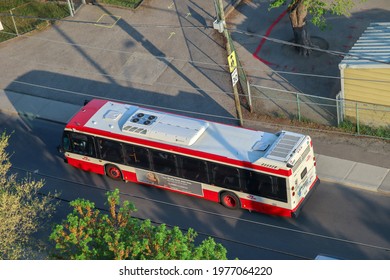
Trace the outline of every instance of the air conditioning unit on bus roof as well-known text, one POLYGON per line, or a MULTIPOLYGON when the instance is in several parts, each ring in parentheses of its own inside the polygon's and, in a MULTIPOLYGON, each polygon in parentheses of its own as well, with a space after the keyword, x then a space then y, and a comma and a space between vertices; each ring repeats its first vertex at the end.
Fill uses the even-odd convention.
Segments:
POLYGON ((288 163, 293 166, 294 162, 289 161, 294 154, 297 147, 298 147, 305 137, 306 136, 295 133, 283 131, 281 131, 278 136, 278 138, 267 153, 266 158, 275 160, 288 163))
POLYGON ((130 122, 135 123, 146 126, 151 125, 156 121, 158 117, 154 115, 142 112, 139 112, 135 114, 130 118, 130 122))
POLYGON ((161 115, 157 112, 141 109, 143 110, 138 110, 132 115, 129 118, 123 126, 122 131, 127 133, 142 134, 152 139, 172 143, 177 143, 185 145, 192 145, 208 127, 208 122, 200 120, 195 120, 184 117, 172 115, 161 115))

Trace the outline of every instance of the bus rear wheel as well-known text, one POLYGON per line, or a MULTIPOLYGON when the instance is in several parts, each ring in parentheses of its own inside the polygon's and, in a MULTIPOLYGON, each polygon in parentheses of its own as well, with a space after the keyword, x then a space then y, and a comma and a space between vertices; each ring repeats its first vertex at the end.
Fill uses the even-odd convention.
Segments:
POLYGON ((117 166, 109 164, 110 165, 107 165, 105 169, 106 169, 106 175, 112 179, 117 181, 122 180, 122 175, 121 171, 117 166))
POLYGON ((224 192, 221 194, 220 201, 221 199, 221 204, 227 208, 232 209, 236 209, 240 208, 240 203, 239 199, 234 193, 228 192, 224 192))

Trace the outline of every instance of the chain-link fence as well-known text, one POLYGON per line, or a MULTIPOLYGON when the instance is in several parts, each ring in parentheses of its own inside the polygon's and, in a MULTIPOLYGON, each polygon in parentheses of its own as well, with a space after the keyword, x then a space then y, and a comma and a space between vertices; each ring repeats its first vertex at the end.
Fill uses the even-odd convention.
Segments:
MULTIPOLYGON (((33 30, 37 28, 41 28, 48 23, 30 16, 26 16, 27 11, 34 9, 37 4, 41 4, 37 2, 30 2, 8 9, 10 10, 1 10, 0 19, 3 29, 0 35, 0 41, 4 41, 19 35, 24 34, 33 30)), ((8 7, 12 7, 11 5, 8 7)))
POLYGON ((45 28, 50 25, 52 21, 72 15, 78 10, 85 1, 83 0, 37 0, 25 1, 25 4, 19 1, 3 0, 6 2, 0 6, 0 21, 3 28, 0 33, 0 42, 22 35, 35 30, 40 30, 45 28))
POLYGON ((372 104, 348 100, 344 100, 340 109, 341 113, 341 117, 340 123, 346 125, 356 125, 356 134, 366 134, 370 132, 375 129, 379 133, 383 134, 385 138, 390 138, 390 107, 376 104, 372 104))
POLYGON ((346 131, 362 135, 372 135, 384 138, 390 138, 390 107, 376 104, 372 104, 341 99, 338 98, 334 99, 304 94, 299 92, 295 92, 250 84, 249 88, 251 92, 252 103, 254 112, 264 115, 280 118, 287 118, 293 120, 298 120, 304 122, 310 122, 330 126, 336 126, 343 127, 346 131))
POLYGON ((83 4, 86 4, 94 1, 90 0, 61 0, 58 2, 66 2, 68 6, 70 13, 71 16, 74 16, 79 9, 83 4))
POLYGON ((253 107, 254 112, 273 117, 295 119, 301 121, 309 121, 325 125, 338 125, 338 101, 334 99, 326 98, 304 94, 299 92, 295 92, 251 84, 250 88, 253 107))

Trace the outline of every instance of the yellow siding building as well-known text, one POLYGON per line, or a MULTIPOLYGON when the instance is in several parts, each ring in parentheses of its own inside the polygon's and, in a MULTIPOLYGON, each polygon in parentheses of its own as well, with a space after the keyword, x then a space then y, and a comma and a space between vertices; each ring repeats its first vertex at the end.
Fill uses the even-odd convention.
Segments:
POLYGON ((390 22, 388 23, 371 23, 346 56, 339 65, 341 80, 341 99, 344 100, 342 113, 344 118, 351 119, 360 123, 376 126, 390 126, 390 22))

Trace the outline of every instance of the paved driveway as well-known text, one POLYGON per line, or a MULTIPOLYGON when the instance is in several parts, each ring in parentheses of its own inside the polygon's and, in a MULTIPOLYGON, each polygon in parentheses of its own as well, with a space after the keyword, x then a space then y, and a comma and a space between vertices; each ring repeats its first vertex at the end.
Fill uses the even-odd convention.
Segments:
MULTIPOLYGON (((234 103, 231 94, 230 75, 225 71, 226 54, 222 37, 212 29, 205 29, 205 25, 212 25, 214 14, 212 1, 184 1, 148 0, 135 10, 121 9, 103 6, 84 5, 71 21, 61 22, 42 32, 29 34, 0 45, 1 73, 0 88, 57 100, 78 103, 93 96, 122 100, 141 104, 181 110, 188 114, 192 111, 231 118, 235 117, 234 103)), ((236 122, 230 119, 218 119, 223 122, 236 122)), ((213 118, 209 116, 197 115, 198 117, 213 118)))

